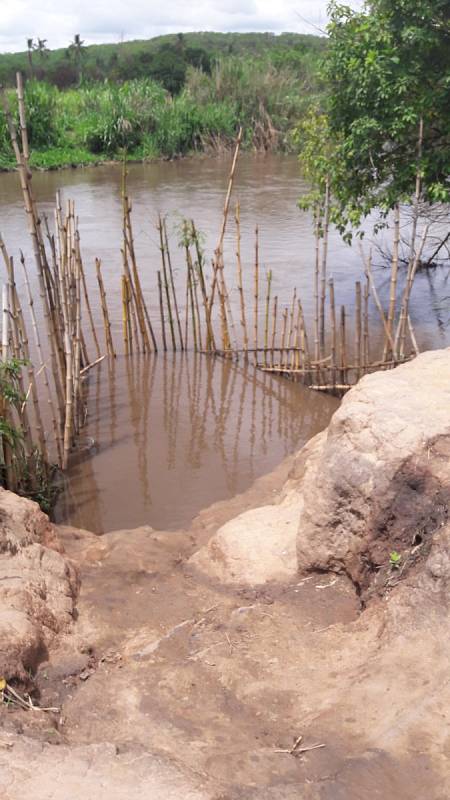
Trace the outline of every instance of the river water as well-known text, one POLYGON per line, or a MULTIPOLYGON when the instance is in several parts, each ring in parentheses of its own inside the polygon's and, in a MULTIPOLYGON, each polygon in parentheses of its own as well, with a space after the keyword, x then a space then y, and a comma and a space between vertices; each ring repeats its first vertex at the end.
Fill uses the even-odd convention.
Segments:
MULTIPOLYGON (((285 380, 256 372, 252 366, 236 365, 192 353, 126 358, 120 353, 121 329, 121 165, 35 174, 33 181, 40 208, 51 216, 56 189, 75 202, 88 287, 97 296, 93 257, 101 258, 118 357, 112 366, 104 362, 92 371, 87 384, 88 420, 68 473, 67 487, 58 505, 57 518, 99 532, 147 523, 157 528, 185 527, 201 508, 246 489, 257 477, 269 471, 326 424, 337 405, 336 400, 309 391, 285 380)), ((292 157, 243 155, 238 166, 233 201, 240 199, 244 288, 251 292, 255 224, 259 226, 262 283, 267 270, 273 270, 273 290, 282 306, 289 303, 294 285, 301 297, 307 318, 311 318, 314 245, 310 215, 297 209, 297 199, 307 188, 299 175, 297 161, 292 157)), ((230 164, 228 159, 198 158, 128 167, 128 192, 133 202, 133 227, 141 280, 155 328, 159 328, 155 277, 160 265, 156 223, 158 213, 167 214, 176 282, 180 290, 184 284, 183 256, 178 244, 180 221, 192 217, 202 234, 206 254, 212 254, 218 236, 230 164)), ((448 269, 441 267, 417 276, 410 309, 421 349, 450 345, 448 269)), ((18 180, 15 174, 1 174, 0 179, 0 229, 11 254, 17 259, 20 247, 33 264, 18 180)), ((334 276, 337 302, 352 305, 355 279, 361 276, 361 258, 358 248, 344 245, 337 233, 330 234, 329 272, 334 276)), ((225 268, 231 288, 236 269, 234 217, 232 213, 225 239, 225 268)), ((387 297, 389 274, 375 259, 375 274, 382 300, 387 297)), ((103 334, 99 306, 95 301, 94 312, 100 338, 103 334)), ((236 289, 230 291, 232 305, 237 311, 238 297, 236 289)))

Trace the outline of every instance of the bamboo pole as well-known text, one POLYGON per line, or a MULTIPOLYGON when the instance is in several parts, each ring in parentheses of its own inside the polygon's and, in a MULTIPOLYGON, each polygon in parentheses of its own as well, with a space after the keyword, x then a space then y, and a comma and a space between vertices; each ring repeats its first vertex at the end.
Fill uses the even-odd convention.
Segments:
POLYGON ((392 352, 395 352, 395 347, 393 338, 388 328, 386 319, 378 294, 374 281, 371 267, 372 263, 372 254, 370 250, 367 260, 365 257, 361 243, 359 243, 361 255, 365 266, 365 274, 375 301, 383 326, 385 334, 389 342, 392 352))
POLYGON ((163 221, 164 243, 167 259, 168 268, 169 272, 170 284, 172 292, 173 302, 175 311, 175 315, 180 343, 180 347, 183 352, 184 348, 184 344, 178 304, 175 286, 168 238, 166 220, 164 217, 163 221))
POLYGON ((366 279, 364 290, 364 301, 363 324, 363 360, 364 372, 369 365, 370 361, 369 325, 369 297, 370 289, 369 280, 367 277, 366 279))
POLYGON ((256 225, 255 232, 255 251, 254 274, 254 345, 255 351, 258 347, 258 335, 259 293, 259 229, 256 225))
POLYGON ((300 300, 298 300, 299 321, 300 329, 300 343, 302 355, 303 363, 307 369, 309 368, 312 362, 311 363, 310 351, 306 327, 302 305, 300 300))
POLYGON ((9 324, 10 320, 9 301, 8 283, 4 283, 2 286, 2 360, 6 362, 9 358, 9 324))
POLYGON ((196 320, 196 313, 194 295, 194 285, 193 268, 191 256, 189 250, 188 255, 188 281, 189 297, 191 312, 192 326, 192 330, 194 347, 194 351, 197 352, 198 350, 198 336, 196 320))
POLYGON ((319 297, 319 285, 320 263, 320 222, 321 214, 319 205, 317 203, 315 213, 315 256, 314 279, 314 356, 317 362, 320 357, 319 319, 320 312, 319 297))
POLYGON ((124 245, 122 250, 122 254, 124 270, 130 290, 130 310, 133 317, 135 328, 135 337, 137 349, 139 349, 138 340, 139 342, 138 333, 140 334, 141 347, 143 352, 150 352, 151 348, 145 323, 141 299, 140 287, 136 264, 133 260, 130 247, 126 228, 124 228, 124 245), (130 255, 131 267, 131 271, 128 257, 130 255))
POLYGON ((126 178, 127 176, 125 154, 122 169, 122 202, 123 224, 123 250, 122 250, 124 270, 127 278, 128 287, 131 291, 130 306, 131 315, 133 316, 133 322, 136 326, 135 335, 136 345, 138 348, 138 336, 137 329, 139 329, 143 353, 152 351, 146 325, 144 307, 145 305, 138 271, 134 245, 133 229, 131 219, 131 203, 127 195, 126 178), (131 271, 128 263, 131 262, 131 271))
POLYGON ((246 318, 245 297, 243 288, 242 275, 241 248, 240 210, 240 203, 237 202, 235 210, 236 236, 236 248, 237 270, 237 281, 240 299, 241 323, 243 338, 244 354, 248 348, 248 335, 246 318))
MULTIPOLYGON (((31 190, 30 179, 26 157, 26 143, 23 132, 22 142, 24 147, 24 155, 21 154, 18 143, 16 130, 7 99, 6 95, 3 91, 2 96, 3 105, 11 141, 17 163, 25 208, 28 227, 32 242, 33 252, 37 270, 41 297, 52 365, 52 374, 59 406, 63 407, 63 396, 60 367, 56 356, 55 343, 57 337, 50 311, 50 307, 45 285, 44 273, 45 251, 42 246, 40 231, 31 190)), ((24 116, 24 109, 21 110, 24 116)))
POLYGON ((361 376, 361 345, 362 323, 361 293, 361 284, 358 280, 355 285, 355 354, 356 372, 357 380, 359 380, 361 376))
MULTIPOLYGON (((124 274, 126 278, 128 303, 129 329, 130 355, 133 351, 133 340, 135 341, 137 353, 140 349, 138 333, 137 308, 136 292, 128 261, 127 248, 125 245, 121 250, 124 274)), ((142 329, 142 316, 140 322, 141 342, 145 352, 145 341, 142 329)))
POLYGON ((345 306, 342 305, 340 311, 340 355, 341 377, 341 383, 344 384, 346 383, 347 358, 346 341, 346 315, 345 306))
MULTIPOLYGON (((396 297, 398 277, 399 255, 400 233, 400 208, 398 202, 394 209, 394 226, 393 249, 391 269, 390 290, 389 308, 387 318, 387 326, 392 338, 395 316, 396 297)), ((389 360, 393 355, 386 336, 383 354, 384 360, 389 360)))
MULTIPOLYGON (((270 300, 271 291, 272 273, 270 269, 267 275, 267 287, 265 305, 264 333, 264 344, 265 352, 266 354, 268 346, 269 328, 269 322, 270 300)), ((265 353, 265 360, 264 361, 266 367, 267 365, 267 358, 265 353)))
POLYGON ((222 222, 217 245, 215 251, 215 255, 213 263, 213 281, 210 294, 210 312, 212 309, 212 305, 214 301, 216 284, 217 285, 220 305, 221 320, 222 328, 222 345, 225 350, 229 344, 229 338, 225 299, 225 282, 223 270, 223 243, 229 211, 229 207, 234 179, 243 133, 242 127, 240 127, 236 143, 223 210, 222 222))
POLYGON ((100 259, 96 258, 95 261, 96 270, 101 302, 101 305, 104 323, 105 338, 108 355, 114 359, 116 356, 111 331, 111 326, 108 312, 106 296, 101 270, 101 263, 100 259))
POLYGON ((80 373, 81 359, 82 333, 81 328, 81 281, 80 262, 78 258, 75 261, 75 320, 74 331, 75 335, 74 346, 74 425, 76 434, 78 434, 82 423, 81 418, 81 406, 82 406, 80 373))
MULTIPOLYGON (((186 349, 188 349, 189 320, 189 288, 190 266, 189 268, 190 261, 189 246, 187 243, 185 246, 186 274, 185 291, 185 307, 184 330, 184 340, 186 349)), ((214 349, 215 352, 215 346, 214 349)))
POLYGON ((286 307, 283 312, 282 334, 281 337, 280 361, 282 366, 285 362, 283 361, 284 357, 286 342, 287 323, 288 317, 288 308, 286 307))
POLYGON ((126 275, 122 273, 122 317, 123 339, 125 347, 125 354, 129 356, 129 348, 128 327, 129 323, 128 318, 128 297, 127 282, 126 275))
MULTIPOLYGON (((164 311, 163 298, 162 287, 161 274, 158 269, 157 275, 158 283, 159 302, 160 310, 161 326, 163 345, 163 349, 165 353, 167 350, 167 345, 165 329, 165 324, 164 311)), ((186 342, 186 336, 185 339, 186 342)))
POLYGON ((334 282, 333 278, 330 278, 329 283, 330 312, 331 330, 331 358, 332 380, 333 386, 336 382, 337 351, 337 335, 336 314, 335 301, 334 282))
POLYGON ((160 241, 160 247, 162 266, 162 270, 164 289, 166 300, 169 327, 172 343, 172 347, 175 352, 177 350, 174 325, 170 298, 168 277, 167 276, 167 269, 165 253, 163 228, 161 216, 159 214, 158 221, 158 229, 160 241))
POLYGON ((420 202, 422 191, 422 183, 421 162, 422 158, 424 129, 423 118, 421 117, 419 123, 419 127, 417 143, 417 164, 415 190, 413 205, 413 217, 411 229, 411 238, 410 251, 406 283, 402 299, 400 317, 395 336, 395 347, 394 354, 401 358, 404 358, 404 352, 409 302, 412 286, 417 268, 419 264, 429 227, 429 224, 425 227, 418 251, 416 252, 417 229, 419 220, 420 202))
POLYGON ((409 313, 409 304, 413 285, 417 269, 419 265, 429 228, 429 224, 427 224, 424 229, 419 247, 415 254, 414 259, 408 271, 407 277, 401 304, 400 316, 395 336, 393 353, 402 360, 404 357, 406 334, 407 320, 409 313))
POLYGON ((410 317, 409 313, 407 319, 408 328, 413 348, 414 348, 415 354, 415 355, 419 355, 420 353, 412 323, 410 317))
POLYGON ((277 325, 278 298, 279 296, 275 296, 274 299, 272 317, 272 326, 271 349, 271 362, 273 367, 274 359, 275 341, 276 337, 277 325))
POLYGON ((76 242, 77 250, 77 256, 79 263, 81 279, 83 290, 83 294, 88 315, 96 352, 98 358, 100 358, 101 354, 100 348, 93 317, 86 282, 83 264, 82 262, 79 244, 79 234, 77 230, 76 242))
POLYGON ((29 157, 29 151, 28 136, 26 122, 25 104, 24 99, 23 80, 21 72, 16 72, 16 78, 17 92, 19 115, 19 120, 22 144, 23 154, 26 163, 28 163, 29 157))
POLYGON ((127 332, 127 336, 129 349, 129 354, 132 355, 133 353, 133 322, 131 314, 132 306, 132 298, 130 285, 127 276, 124 276, 125 280, 126 304, 127 332))
POLYGON ((288 338, 288 348, 292 347, 291 346, 292 339, 294 327, 294 321, 295 311, 297 303, 297 292, 296 287, 294 287, 290 315, 289 333, 288 338))
POLYGON ((327 265, 328 244, 330 209, 330 182, 327 175, 325 186, 324 211, 323 236, 322 247, 321 270, 320 317, 320 329, 319 334, 320 354, 322 357, 325 346, 325 313, 326 291, 327 265))
MULTIPOLYGON (((39 448, 43 458, 43 467, 46 473, 49 460, 36 382, 34 367, 30 357, 29 344, 28 336, 25 321, 16 286, 13 262, 11 257, 9 273, 11 301, 10 306, 12 310, 12 314, 18 329, 20 344, 18 348, 19 357, 23 357, 28 376, 29 389, 28 390, 31 394, 35 421, 35 425, 39 448)), ((31 452, 33 446, 33 442, 31 436, 31 431, 28 416, 25 412, 26 406, 24 402, 24 407, 22 412, 23 426, 29 433, 28 444, 31 452)), ((23 384, 20 380, 20 386, 23 391, 23 384)))
POLYGON ((216 346, 213 328, 211 318, 211 308, 209 304, 203 267, 203 259, 198 234, 193 220, 191 220, 191 225, 192 237, 196 250, 197 259, 196 260, 204 309, 205 315, 205 320, 207 331, 207 339, 206 348, 214 351, 216 346))
POLYGON ((63 445, 61 432, 63 427, 62 420, 57 421, 57 415, 53 398, 48 379, 48 370, 47 365, 44 360, 40 336, 34 306, 34 301, 30 286, 28 273, 22 251, 20 257, 27 293, 34 340, 39 359, 40 370, 43 374, 44 385, 46 390, 48 403, 50 410, 54 434, 58 457, 58 463, 62 468, 63 458, 63 445))
POLYGON ((145 343, 144 350, 151 352, 153 346, 154 352, 157 352, 157 343, 147 305, 145 301, 139 274, 135 252, 133 232, 131 218, 131 203, 127 197, 125 197, 125 246, 128 250, 132 264, 133 280, 128 279, 128 292, 130 295, 130 304, 134 298, 136 309, 136 314, 139 320, 139 326, 142 332, 143 342, 145 343), (152 341, 151 347, 148 332, 152 341))
POLYGON ((295 333, 294 340, 294 347, 292 351, 291 358, 291 365, 293 370, 297 370, 300 369, 299 354, 300 356, 300 309, 298 303, 296 313, 296 319, 294 329, 295 333))
POLYGON ((65 416, 63 454, 63 469, 67 469, 72 443, 73 415, 73 356, 68 323, 64 335, 66 367, 65 416))
POLYGON ((193 292, 195 307, 195 313, 197 332, 198 342, 198 346, 201 351, 203 348, 202 340, 201 321, 198 297, 198 283, 195 277, 195 271, 194 266, 195 265, 191 264, 191 275, 193 292))

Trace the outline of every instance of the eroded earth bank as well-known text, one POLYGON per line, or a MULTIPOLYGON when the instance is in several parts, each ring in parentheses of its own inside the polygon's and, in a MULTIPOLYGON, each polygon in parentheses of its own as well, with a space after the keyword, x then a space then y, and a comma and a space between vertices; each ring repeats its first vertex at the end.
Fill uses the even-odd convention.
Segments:
POLYGON ((0 708, 0 800, 295 800, 402 800, 413 799, 444 800, 450 796, 450 517, 450 349, 426 353, 394 371, 367 376, 346 396, 327 430, 310 441, 297 456, 260 481, 247 493, 202 512, 189 531, 165 533, 146 528, 94 536, 88 532, 52 526, 34 504, 2 490, 0 497, 0 673, 22 696, 29 691, 35 703, 56 711, 27 710, 4 704, 0 708))

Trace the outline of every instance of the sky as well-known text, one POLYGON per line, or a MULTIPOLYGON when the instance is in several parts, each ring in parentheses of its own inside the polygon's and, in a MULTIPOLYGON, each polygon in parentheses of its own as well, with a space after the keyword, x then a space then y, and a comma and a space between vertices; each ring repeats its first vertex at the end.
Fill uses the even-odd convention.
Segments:
MULTIPOLYGON (((225 31, 259 31, 313 33, 317 32, 314 27, 325 28, 327 20, 326 11, 328 0, 170 0, 164 3, 159 0, 0 0, 0 51, 14 51, 26 49, 26 38, 47 38, 47 47, 54 48, 66 46, 78 32, 86 44, 100 43, 151 37, 167 33, 206 30, 225 31)), ((362 6, 362 0, 347 0, 346 4, 356 8, 362 6)))

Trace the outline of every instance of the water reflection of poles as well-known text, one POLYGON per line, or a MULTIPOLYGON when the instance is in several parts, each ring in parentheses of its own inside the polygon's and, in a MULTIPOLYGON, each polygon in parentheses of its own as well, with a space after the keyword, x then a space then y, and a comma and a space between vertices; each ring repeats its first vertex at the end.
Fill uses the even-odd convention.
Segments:
POLYGON ((143 498, 150 498, 148 478, 145 459, 143 459, 143 454, 141 445, 142 441, 140 426, 142 411, 142 391, 146 388, 142 386, 140 365, 141 363, 141 356, 134 359, 125 358, 128 391, 130 419, 130 426, 133 432, 133 436, 137 461, 137 469, 143 498))
MULTIPOLYGON (((238 408, 236 429, 232 454, 233 452, 233 472, 235 484, 237 480, 237 476, 239 471, 239 446, 241 442, 241 431, 246 411, 246 406, 245 402, 249 380, 248 376, 249 364, 246 359, 241 378, 241 390, 238 408)), ((235 369, 235 375, 238 374, 237 369, 235 369)))
POLYGON ((109 396, 109 409, 110 431, 110 443, 111 445, 115 444, 116 438, 117 419, 116 396, 116 382, 115 359, 108 359, 108 374, 109 396))
MULTIPOLYGON (((142 478, 143 494, 146 504, 152 504, 151 493, 149 479, 149 467, 148 454, 150 450, 149 422, 150 412, 150 404, 153 386, 153 382, 154 375, 156 356, 152 355, 143 357, 143 369, 140 375, 140 384, 142 391, 142 422, 141 431, 142 429, 141 442, 142 442, 140 468, 142 472, 142 478)), ((139 392, 139 385, 137 389, 139 392)))

